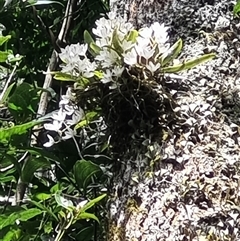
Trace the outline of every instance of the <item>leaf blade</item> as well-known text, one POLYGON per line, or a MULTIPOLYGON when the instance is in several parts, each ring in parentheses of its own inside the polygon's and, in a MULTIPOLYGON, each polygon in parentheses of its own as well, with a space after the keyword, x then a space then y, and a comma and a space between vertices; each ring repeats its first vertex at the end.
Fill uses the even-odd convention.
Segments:
POLYGON ((0 143, 5 143, 14 135, 20 135, 25 133, 31 128, 34 126, 39 124, 43 122, 41 121, 31 121, 20 125, 18 125, 8 128, 4 129, 0 129, 0 143))
POLYGON ((211 53, 212 54, 207 54, 194 59, 188 61, 184 63, 178 65, 162 68, 161 72, 166 73, 174 73, 185 70, 190 69, 204 62, 208 61, 212 59, 216 56, 215 54, 211 53))

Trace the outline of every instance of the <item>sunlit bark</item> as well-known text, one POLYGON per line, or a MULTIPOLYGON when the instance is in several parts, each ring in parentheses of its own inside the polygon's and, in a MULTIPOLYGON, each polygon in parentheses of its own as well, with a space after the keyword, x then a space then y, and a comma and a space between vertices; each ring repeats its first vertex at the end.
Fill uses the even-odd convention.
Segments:
POLYGON ((239 148, 240 137, 239 132, 239 92, 240 80, 237 76, 238 55, 237 38, 237 27, 231 12, 233 3, 224 0, 208 1, 169 1, 122 0, 113 2, 111 8, 139 28, 156 21, 163 22, 169 27, 169 35, 171 43, 181 37, 185 43, 183 51, 179 57, 180 61, 209 52, 216 52, 217 56, 214 60, 188 71, 169 76, 169 81, 173 83, 172 90, 173 95, 179 107, 178 119, 172 123, 166 123, 157 136, 157 126, 146 127, 143 132, 131 136, 128 147, 118 160, 120 164, 113 181, 112 195, 109 214, 108 240, 118 241, 195 240, 239 240, 239 207, 240 202, 239 193, 239 174, 238 163, 240 159, 239 148), (183 90, 174 89, 175 82, 182 84, 183 90))

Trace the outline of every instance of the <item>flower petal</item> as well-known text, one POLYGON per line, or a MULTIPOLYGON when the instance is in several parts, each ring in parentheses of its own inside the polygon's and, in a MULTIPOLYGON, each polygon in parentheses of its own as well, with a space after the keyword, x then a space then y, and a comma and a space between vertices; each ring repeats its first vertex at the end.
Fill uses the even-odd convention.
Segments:
POLYGON ((55 143, 54 139, 51 135, 47 134, 47 136, 49 140, 49 141, 42 145, 45 147, 50 147, 54 145, 55 143))

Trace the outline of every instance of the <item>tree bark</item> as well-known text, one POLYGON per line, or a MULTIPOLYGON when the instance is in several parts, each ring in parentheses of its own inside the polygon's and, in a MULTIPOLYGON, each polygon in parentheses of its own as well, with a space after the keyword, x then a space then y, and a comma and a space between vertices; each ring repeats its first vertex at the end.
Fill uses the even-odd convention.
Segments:
POLYGON ((178 105, 179 115, 178 121, 172 124, 166 123, 165 133, 161 133, 158 138, 151 133, 142 133, 133 137, 128 144, 128 148, 120 158, 120 168, 117 172, 113 181, 112 196, 110 202, 108 236, 107 240, 120 241, 132 241, 217 240, 240 240, 240 232, 239 228, 240 216, 239 153, 240 131, 240 80, 238 75, 239 55, 239 33, 238 20, 233 18, 232 10, 233 3, 226 0, 195 0, 191 1, 181 0, 156 1, 152 0, 120 0, 111 3, 111 9, 139 28, 157 21, 166 24, 169 28, 170 43, 174 43, 179 38, 183 38, 184 48, 178 60, 183 61, 206 53, 217 52, 217 58, 188 71, 181 72, 176 76, 167 76, 170 82, 188 86, 186 90, 173 89, 172 93, 178 105))

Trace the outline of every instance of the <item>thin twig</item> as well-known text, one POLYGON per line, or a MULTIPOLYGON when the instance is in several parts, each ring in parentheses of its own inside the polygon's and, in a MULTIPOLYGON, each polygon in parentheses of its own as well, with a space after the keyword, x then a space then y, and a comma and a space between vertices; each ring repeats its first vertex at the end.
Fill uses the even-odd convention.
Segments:
POLYGON ((10 75, 6 83, 5 84, 4 89, 3 89, 1 94, 0 97, 0 104, 3 100, 3 96, 4 98, 5 92, 6 92, 9 85, 9 83, 10 83, 17 68, 19 64, 17 61, 16 63, 13 70, 10 75))
MULTIPOLYGON (((72 16, 73 9, 76 3, 76 0, 68 0, 65 12, 65 18, 63 22, 62 26, 57 39, 57 45, 66 42, 66 37, 69 32, 71 24, 72 16)), ((52 54, 45 78, 45 79, 43 87, 45 89, 49 88, 52 84, 52 76, 50 73, 55 70, 58 64, 58 53, 54 49, 52 53, 52 54)), ((15 199, 16 204, 19 205, 25 194, 27 186, 27 184, 22 181, 21 177, 19 177, 16 190, 15 199)), ((42 92, 41 96, 37 113, 37 116, 41 116, 45 115, 47 109, 48 101, 48 93, 46 92, 42 92)), ((36 143, 36 139, 39 133, 35 133, 35 135, 32 135, 31 140, 31 145, 35 145, 36 143)), ((29 157, 28 155, 27 157, 24 161, 25 164, 26 162, 29 157)))

